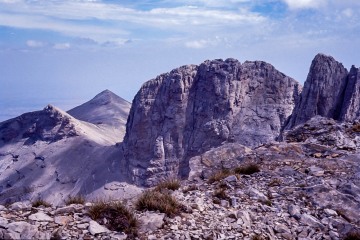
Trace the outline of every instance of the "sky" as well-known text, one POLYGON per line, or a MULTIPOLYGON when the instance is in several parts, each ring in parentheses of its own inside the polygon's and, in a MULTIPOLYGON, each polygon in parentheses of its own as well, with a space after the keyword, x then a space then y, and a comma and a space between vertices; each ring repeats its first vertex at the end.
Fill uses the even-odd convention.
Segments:
POLYGON ((166 0, 122 1, 106 0, 0 0, 0 122, 26 112, 40 110, 48 104, 52 104, 64 110, 68 110, 89 100, 102 91, 108 89, 130 102, 144 82, 180 66, 188 64, 199 64, 208 59, 218 59, 235 58, 242 62, 249 60, 261 60, 270 63, 283 73, 303 83, 306 79, 312 59, 318 52, 332 56, 349 68, 353 65, 360 67, 360 58, 356 48, 360 45, 360 0, 166 0))

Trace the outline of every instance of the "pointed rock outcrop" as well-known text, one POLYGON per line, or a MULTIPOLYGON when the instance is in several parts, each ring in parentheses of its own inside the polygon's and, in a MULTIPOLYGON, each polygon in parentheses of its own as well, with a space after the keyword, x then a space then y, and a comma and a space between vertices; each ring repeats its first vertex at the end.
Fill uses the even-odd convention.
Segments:
POLYGON ((360 115, 360 69, 355 67, 353 65, 347 77, 347 84, 344 96, 344 98, 341 111, 341 115, 339 120, 346 121, 353 121, 359 117, 360 115))
POLYGON ((23 114, 20 116, 0 123, 0 144, 3 143, 3 144, 19 140, 19 139, 26 138, 28 139, 27 143, 31 144, 39 140, 43 141, 52 142, 60 140, 64 138, 69 137, 77 136, 79 133, 75 127, 74 121, 72 121, 72 117, 65 112, 51 105, 47 105, 43 110, 23 114))
POLYGON ((122 98, 118 96, 109 90, 104 90, 89 101, 68 111, 68 113, 77 119, 88 122, 94 124, 108 132, 114 132, 118 136, 117 141, 122 141, 123 137, 125 134, 125 127, 128 115, 130 110, 131 104, 122 98))
POLYGON ((340 63, 336 61, 333 57, 322 54, 318 54, 312 62, 309 73, 298 103, 295 107, 291 117, 285 129, 290 129, 297 125, 304 123, 308 120, 317 115, 330 118, 337 119, 341 118, 341 112, 345 89, 347 85, 348 73, 347 69, 340 63))
POLYGON ((228 59, 224 61, 220 60, 206 61, 199 66, 193 65, 184 66, 162 75, 144 84, 134 99, 128 120, 126 134, 124 140, 125 157, 130 174, 135 183, 142 185, 153 185, 161 178, 179 174, 187 177, 189 169, 189 157, 196 155, 225 142, 238 142, 247 146, 254 147, 274 140, 278 135, 282 126, 290 114, 298 98, 301 87, 295 80, 278 71, 270 64, 259 61, 241 63, 234 59, 228 59))

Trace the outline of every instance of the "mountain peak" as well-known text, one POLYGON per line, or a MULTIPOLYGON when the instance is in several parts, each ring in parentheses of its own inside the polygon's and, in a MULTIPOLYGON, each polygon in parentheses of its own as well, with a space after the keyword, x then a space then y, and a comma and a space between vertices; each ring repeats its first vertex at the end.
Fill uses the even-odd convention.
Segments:
POLYGON ((109 127, 113 131, 118 132, 120 141, 125 131, 125 127, 120 127, 125 125, 130 108, 131 104, 111 91, 107 89, 98 94, 93 98, 87 102, 68 111, 69 114, 77 119, 105 127, 109 127))

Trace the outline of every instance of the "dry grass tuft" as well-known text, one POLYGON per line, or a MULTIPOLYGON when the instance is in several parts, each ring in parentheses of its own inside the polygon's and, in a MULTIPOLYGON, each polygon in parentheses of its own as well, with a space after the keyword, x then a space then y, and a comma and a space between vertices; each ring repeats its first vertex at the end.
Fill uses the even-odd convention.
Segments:
POLYGON ((360 240, 360 231, 352 231, 347 234, 346 235, 343 240, 360 240))
POLYGON ((35 208, 42 206, 47 207, 51 207, 51 204, 40 198, 38 199, 33 202, 32 203, 32 207, 36 207, 35 208))
POLYGON ((173 216, 179 214, 181 206, 181 204, 173 197, 170 194, 157 191, 153 190, 147 190, 140 196, 135 205, 137 210, 144 211, 142 210, 159 211, 163 213, 164 213, 168 216, 173 216))
POLYGON ((88 212, 89 216, 100 224, 105 225, 109 230, 121 232, 120 231, 127 233, 131 237, 137 236, 138 225, 138 221, 133 212, 132 212, 120 202, 117 201, 113 202, 106 202, 103 200, 98 200, 91 206, 88 212))
POLYGON ((223 170, 216 172, 210 177, 208 181, 210 184, 216 182, 217 182, 233 174, 232 173, 231 171, 227 169, 223 169, 223 170))
POLYGON ((245 166, 240 166, 234 169, 234 171, 237 175, 238 174, 250 175, 257 172, 260 172, 260 167, 257 165, 253 163, 249 164, 245 166))
POLYGON ((219 189, 214 191, 213 196, 214 197, 219 198, 217 199, 229 200, 229 197, 226 192, 226 189, 222 188, 219 189))
POLYGON ((78 195, 74 196, 69 196, 67 200, 65 202, 66 205, 77 204, 84 204, 85 202, 85 198, 81 195, 78 195))
POLYGON ((165 180, 161 182, 157 185, 155 189, 158 191, 160 191, 164 189, 175 190, 179 189, 181 185, 180 181, 177 179, 168 179, 166 180, 165 180))

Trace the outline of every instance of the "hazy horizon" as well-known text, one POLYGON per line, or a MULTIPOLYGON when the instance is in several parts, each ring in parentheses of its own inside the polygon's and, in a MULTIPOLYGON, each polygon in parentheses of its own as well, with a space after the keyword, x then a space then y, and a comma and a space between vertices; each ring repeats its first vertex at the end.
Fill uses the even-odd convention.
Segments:
POLYGON ((227 58, 237 58, 240 62, 258 60, 266 61, 285 74, 303 83, 306 78, 312 60, 317 53, 331 55, 349 69, 353 64, 360 67, 360 60, 355 53, 356 46, 360 43, 360 2, 353 0, 239 0, 215 1, 197 0, 153 1, 149 0, 136 3, 132 1, 82 0, 49 1, 12 0, 0 0, 0 112, 0 122, 26 112, 39 110, 51 103, 67 111, 89 100, 102 91, 108 89, 130 102, 142 84, 160 74, 186 64, 199 64, 208 59, 227 58))

